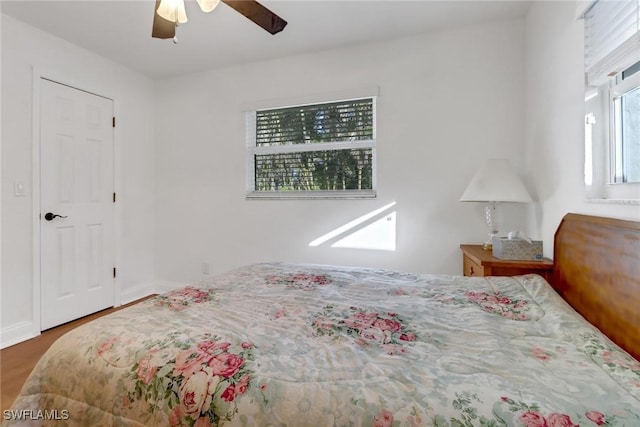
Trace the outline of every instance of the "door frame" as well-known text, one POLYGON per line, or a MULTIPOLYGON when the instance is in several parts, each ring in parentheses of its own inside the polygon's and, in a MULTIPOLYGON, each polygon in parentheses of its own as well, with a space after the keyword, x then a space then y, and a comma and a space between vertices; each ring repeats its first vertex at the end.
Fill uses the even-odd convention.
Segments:
MULTIPOLYGON (((75 75, 70 78, 68 72, 46 69, 33 65, 32 70, 32 226, 32 235, 33 239, 32 248, 33 261, 32 268, 32 333, 34 337, 41 334, 41 240, 40 236, 41 228, 41 205, 40 170, 41 164, 40 147, 41 143, 40 138, 40 81, 44 79, 111 100, 113 104, 114 118, 117 114, 117 104, 114 96, 110 96, 112 89, 101 86, 98 81, 75 75)), ((114 204, 114 258, 115 266, 122 265, 121 258, 121 235, 122 213, 121 205, 117 200, 114 204)), ((114 127, 113 144, 114 179, 113 186, 115 194, 120 193, 121 181, 121 175, 119 158, 120 152, 118 127, 114 127)), ((120 277, 116 275, 114 282, 114 307, 121 306, 121 282, 120 277)))

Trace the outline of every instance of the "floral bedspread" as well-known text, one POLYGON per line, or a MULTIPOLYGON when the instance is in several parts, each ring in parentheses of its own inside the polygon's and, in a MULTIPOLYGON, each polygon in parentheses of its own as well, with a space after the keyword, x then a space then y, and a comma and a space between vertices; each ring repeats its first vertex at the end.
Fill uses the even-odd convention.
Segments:
POLYGON ((569 308, 540 276, 475 278, 410 274, 384 270, 271 263, 253 265, 159 296, 83 325, 59 339, 41 359, 9 413, 5 412, 5 424, 103 426, 109 425, 194 426, 516 426, 539 427, 604 426, 640 426, 640 363, 621 350, 569 308))

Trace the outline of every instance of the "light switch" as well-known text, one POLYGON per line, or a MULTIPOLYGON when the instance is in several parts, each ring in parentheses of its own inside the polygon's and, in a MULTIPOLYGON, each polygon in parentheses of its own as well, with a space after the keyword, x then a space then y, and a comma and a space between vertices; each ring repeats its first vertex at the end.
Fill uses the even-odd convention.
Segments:
POLYGON ((22 197, 26 195, 26 187, 23 181, 14 181, 14 195, 17 197, 22 197))

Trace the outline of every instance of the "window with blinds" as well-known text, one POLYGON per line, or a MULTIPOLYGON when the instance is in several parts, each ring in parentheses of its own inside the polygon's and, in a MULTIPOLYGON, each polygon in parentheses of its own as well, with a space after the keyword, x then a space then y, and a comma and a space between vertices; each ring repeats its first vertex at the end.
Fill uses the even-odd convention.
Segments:
POLYGON ((375 150, 376 146, 375 129, 375 97, 317 104, 259 110, 247 114, 248 179, 248 197, 375 197, 375 150))
POLYGON ((590 2, 583 15, 585 29, 584 33, 585 71, 587 84, 585 99, 586 112, 585 121, 585 181, 588 198, 616 201, 640 201, 640 0, 598 0, 590 2))
POLYGON ((585 27, 585 69, 589 86, 597 86, 605 82, 610 78, 631 65, 640 60, 640 0, 600 1, 593 2, 584 15, 585 27))

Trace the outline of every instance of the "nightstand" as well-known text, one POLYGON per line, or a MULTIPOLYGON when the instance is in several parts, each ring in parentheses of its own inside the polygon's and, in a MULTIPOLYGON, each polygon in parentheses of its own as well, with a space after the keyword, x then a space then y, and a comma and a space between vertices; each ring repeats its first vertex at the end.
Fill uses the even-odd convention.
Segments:
POLYGON ((511 276, 529 274, 538 274, 545 278, 547 282, 552 283, 553 269, 553 261, 545 257, 542 261, 514 260, 503 260, 493 257, 492 252, 483 249, 482 245, 460 244, 463 255, 463 268, 464 276, 511 276))

